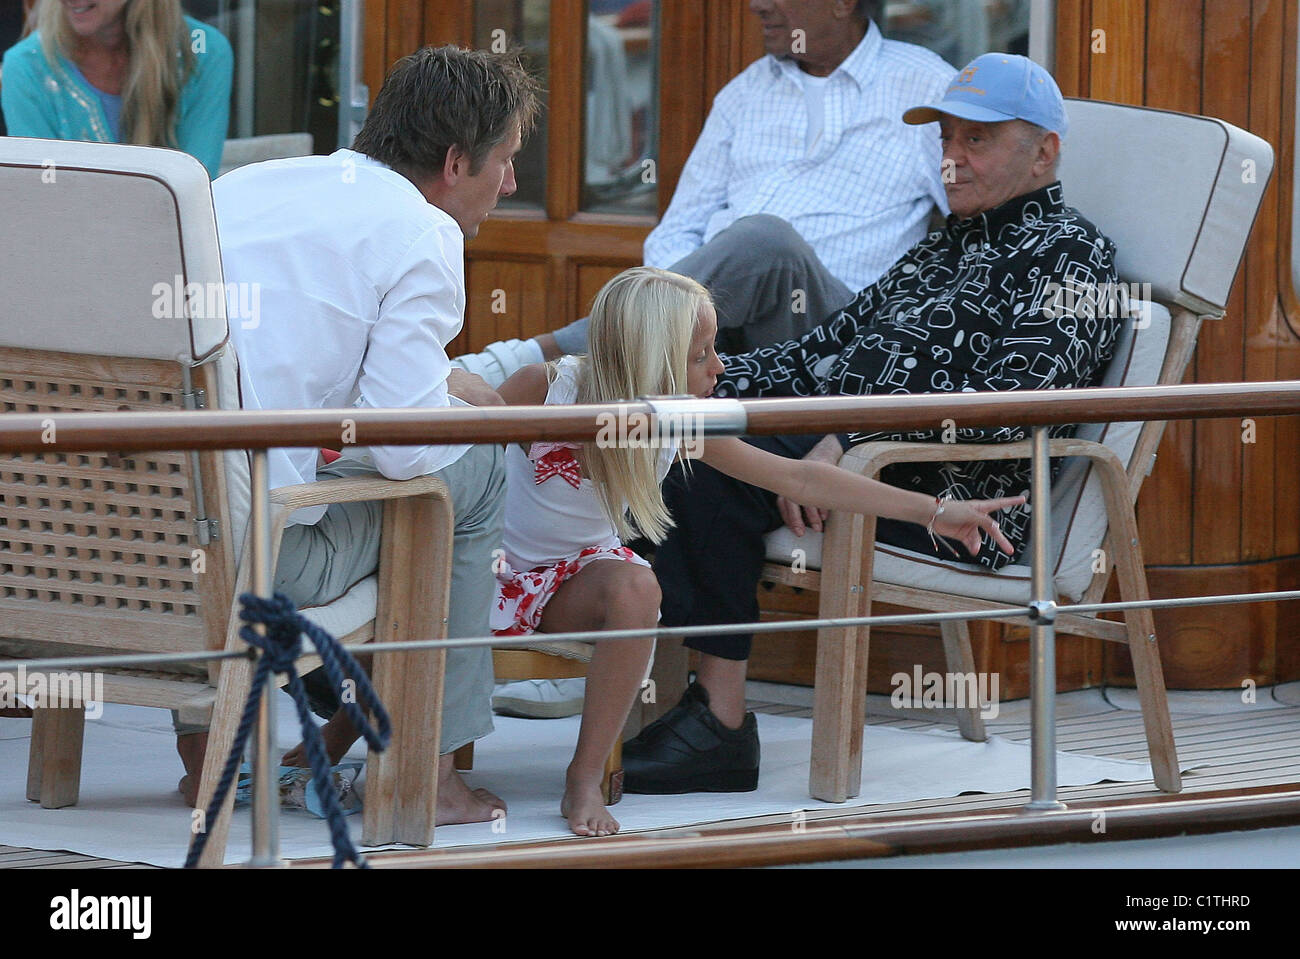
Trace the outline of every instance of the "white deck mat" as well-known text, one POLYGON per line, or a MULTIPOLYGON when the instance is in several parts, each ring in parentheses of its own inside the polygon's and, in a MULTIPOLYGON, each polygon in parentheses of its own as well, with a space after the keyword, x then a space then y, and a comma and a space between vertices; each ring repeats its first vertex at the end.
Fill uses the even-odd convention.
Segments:
MULTIPOLYGON (((101 719, 87 722, 80 799, 76 806, 50 811, 24 799, 31 720, 0 719, 0 844, 80 853, 114 860, 180 866, 184 859, 192 815, 175 790, 182 770, 166 710, 108 704, 101 719)), ((906 732, 878 726, 865 727, 863 794, 838 807, 809 799, 807 789, 811 720, 759 714, 762 760, 759 790, 751 793, 672 796, 627 796, 612 810, 625 832, 765 815, 794 815, 801 809, 836 808, 1029 788, 1030 748, 995 737, 984 743, 964 742, 956 732, 906 732)), ((579 719, 530 720, 495 717, 496 732, 478 743, 470 786, 487 786, 507 800, 511 810, 503 823, 438 827, 436 847, 560 838, 570 835, 558 812, 564 774, 577 734, 579 719)), ((1150 779, 1149 765, 1059 752, 1056 758, 1060 785, 1150 779)), ((281 816, 281 854, 287 858, 331 855, 326 822, 293 810, 281 816)), ((226 861, 246 861, 250 848, 249 809, 237 808, 226 861)), ((277 699, 278 743, 285 750, 298 740, 291 701, 283 695, 277 699)), ((348 817, 355 841, 360 839, 361 816, 348 817)), ((349 755, 364 758, 364 742, 349 755)))

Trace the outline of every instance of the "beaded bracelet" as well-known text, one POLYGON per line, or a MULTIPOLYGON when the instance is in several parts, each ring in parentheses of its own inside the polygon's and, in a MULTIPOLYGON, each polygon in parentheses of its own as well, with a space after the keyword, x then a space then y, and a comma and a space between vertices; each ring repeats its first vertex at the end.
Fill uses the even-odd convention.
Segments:
POLYGON ((927 526, 927 530, 934 548, 938 553, 940 542, 954 558, 961 558, 956 550, 943 538, 935 533, 934 524, 938 517, 944 512, 946 503, 950 500, 949 495, 935 496, 935 510, 927 526))

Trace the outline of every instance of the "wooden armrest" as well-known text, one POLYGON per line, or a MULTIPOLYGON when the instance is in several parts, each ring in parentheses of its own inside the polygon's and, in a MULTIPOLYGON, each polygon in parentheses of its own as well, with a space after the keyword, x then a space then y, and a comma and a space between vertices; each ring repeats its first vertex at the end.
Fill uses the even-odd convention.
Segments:
POLYGON ((306 507, 348 502, 395 499, 432 493, 445 497, 450 496, 445 483, 435 477, 423 476, 403 481, 391 480, 376 474, 337 478, 279 488, 270 493, 270 502, 291 511, 306 507))
MULTIPOLYGON (((1032 454, 1032 441, 1020 441, 1002 444, 958 444, 914 443, 891 441, 877 441, 855 445, 845 452, 839 463, 841 467, 866 476, 875 477, 883 467, 897 463, 918 462, 969 462, 987 460, 1028 459, 1032 454)), ((1080 456, 1099 461, 1110 461, 1123 472, 1123 468, 1114 453, 1108 447, 1094 441, 1070 438, 1058 438, 1049 441, 1049 455, 1054 458, 1080 456)))

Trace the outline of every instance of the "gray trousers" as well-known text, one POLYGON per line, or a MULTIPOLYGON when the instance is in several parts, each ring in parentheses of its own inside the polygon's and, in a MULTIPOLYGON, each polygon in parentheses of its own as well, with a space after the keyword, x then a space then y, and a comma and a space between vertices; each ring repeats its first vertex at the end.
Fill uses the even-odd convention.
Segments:
MULTIPOLYGON (((495 587, 491 552, 501 546, 505 480, 502 447, 495 445, 476 445, 448 467, 433 474, 448 485, 455 511, 448 635, 452 637, 486 636, 495 587)), ((274 576, 274 589, 288 596, 300 608, 328 603, 377 570, 382 519, 382 502, 332 504, 317 525, 292 525, 285 530, 274 576)), ((447 650, 440 750, 444 755, 491 732, 493 728, 490 700, 493 686, 491 651, 485 647, 447 650)), ((338 697, 320 669, 304 677, 314 710, 328 717, 338 708, 338 697)), ((318 471, 320 479, 374 473, 371 465, 344 458, 318 471)), ((177 733, 200 731, 201 727, 177 727, 177 733)))
MULTIPOLYGON (((735 354, 799 337, 848 304, 855 294, 827 270, 811 247, 785 220, 765 213, 741 218, 705 244, 672 265, 669 270, 694 278, 712 293, 718 316, 718 352, 735 354)), ((558 346, 564 354, 587 352, 587 317, 553 332, 558 346)))

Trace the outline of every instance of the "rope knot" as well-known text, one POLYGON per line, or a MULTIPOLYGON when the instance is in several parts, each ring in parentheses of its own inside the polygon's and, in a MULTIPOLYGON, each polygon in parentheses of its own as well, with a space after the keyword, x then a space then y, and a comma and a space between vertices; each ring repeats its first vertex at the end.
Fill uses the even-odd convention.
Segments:
MULTIPOLYGON (((272 684, 272 675, 279 671, 288 675, 287 691, 294 701, 317 794, 324 806, 335 852, 333 866, 340 869, 347 860, 366 868, 350 839, 342 810, 330 776, 330 762, 318 728, 311 718, 306 691, 294 665, 301 651, 300 635, 305 633, 315 646, 332 687, 341 690, 348 679, 355 685, 355 696, 340 696, 342 708, 373 750, 383 752, 391 738, 390 718, 358 663, 338 640, 299 613, 290 599, 279 593, 268 599, 247 593, 240 596, 241 639, 261 650, 236 735, 216 790, 206 812, 206 822, 215 823, 234 778, 255 719, 263 690, 272 684), (265 636, 253 628, 256 623, 265 626, 265 636), (372 712, 376 721, 372 725, 364 710, 372 712)), ((198 863, 209 834, 207 829, 195 835, 185 865, 191 869, 198 863)))
POLYGON ((281 593, 269 598, 246 594, 241 597, 240 618, 247 624, 240 631, 241 638, 262 651, 271 670, 276 673, 290 673, 301 652, 302 618, 290 600, 281 593), (253 628, 254 623, 265 625, 265 635, 261 634, 253 628))

